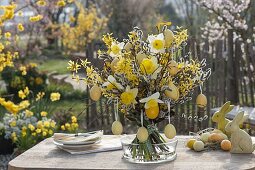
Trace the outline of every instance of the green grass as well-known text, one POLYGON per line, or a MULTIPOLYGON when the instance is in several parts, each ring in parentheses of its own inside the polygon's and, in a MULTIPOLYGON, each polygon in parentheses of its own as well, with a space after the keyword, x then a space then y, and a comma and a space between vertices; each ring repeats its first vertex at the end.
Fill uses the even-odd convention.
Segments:
POLYGON ((85 106, 85 102, 81 100, 61 100, 55 103, 54 102, 52 103, 56 108, 57 109, 53 112, 61 112, 66 111, 71 108, 72 108, 71 112, 75 115, 79 114, 80 112, 84 110, 85 106))
POLYGON ((48 59, 48 60, 41 62, 43 63, 38 64, 38 68, 40 71, 44 71, 49 73, 52 72, 57 72, 59 74, 66 74, 71 72, 68 70, 67 69, 68 64, 67 64, 69 60, 65 59, 48 59))

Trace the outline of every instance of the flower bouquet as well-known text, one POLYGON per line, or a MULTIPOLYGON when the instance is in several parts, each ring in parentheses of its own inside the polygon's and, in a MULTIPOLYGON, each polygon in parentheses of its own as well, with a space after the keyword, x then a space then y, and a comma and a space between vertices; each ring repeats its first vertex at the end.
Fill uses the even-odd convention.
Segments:
MULTIPOLYGON (((128 35, 128 39, 124 39, 123 41, 119 41, 110 34, 104 35, 102 39, 107 49, 106 51, 98 51, 99 58, 104 60, 104 68, 100 70, 92 65, 87 59, 83 60, 70 61, 68 69, 73 72, 73 78, 77 80, 84 80, 87 84, 91 85, 90 94, 91 99, 95 101, 100 100, 101 94, 110 100, 107 102, 114 102, 115 108, 115 116, 116 120, 112 125, 112 132, 117 135, 121 134, 123 130, 122 124, 118 119, 119 110, 125 117, 139 126, 137 133, 128 147, 125 147, 124 157, 135 162, 159 162, 163 159, 168 160, 167 156, 172 156, 167 140, 170 139, 170 144, 176 134, 175 128, 170 122, 171 110, 177 104, 181 104, 191 99, 191 96, 194 89, 202 84, 210 76, 210 69, 203 69, 206 65, 205 60, 200 61, 191 59, 190 53, 185 53, 186 42, 188 37, 187 30, 178 27, 174 32, 166 27, 172 23, 164 23, 157 26, 158 34, 154 35, 152 34, 144 38, 142 30, 136 27, 128 35), (169 119, 169 123, 164 130, 164 135, 160 135, 157 125, 165 119, 169 119), (77 73, 81 68, 85 68, 86 78, 81 78, 77 73), (161 153, 167 153, 161 158, 161 153)), ((201 94, 199 100, 200 103, 205 103, 206 98, 201 94)))

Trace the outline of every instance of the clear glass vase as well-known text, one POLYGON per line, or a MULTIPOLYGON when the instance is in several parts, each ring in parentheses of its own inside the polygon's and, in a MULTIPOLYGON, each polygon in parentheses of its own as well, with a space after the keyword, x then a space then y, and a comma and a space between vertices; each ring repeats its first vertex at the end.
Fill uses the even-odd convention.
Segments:
MULTIPOLYGON (((162 139, 165 141, 162 143, 156 143, 152 144, 144 143, 139 143, 133 142, 137 139, 135 135, 128 135, 126 136, 125 136, 121 139, 122 147, 124 153, 123 155, 123 159, 133 163, 145 163, 143 164, 152 163, 159 163, 171 161, 175 160, 177 156, 176 150, 177 144, 178 142, 176 138, 169 140, 171 139, 162 139)), ((150 140, 152 139, 147 139, 150 140)))

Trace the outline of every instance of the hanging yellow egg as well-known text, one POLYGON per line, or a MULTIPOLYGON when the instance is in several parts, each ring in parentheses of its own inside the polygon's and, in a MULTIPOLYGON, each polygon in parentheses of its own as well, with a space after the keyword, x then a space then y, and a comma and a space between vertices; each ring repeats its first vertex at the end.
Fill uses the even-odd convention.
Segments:
POLYGON ((131 50, 132 46, 133 45, 129 42, 128 42, 124 45, 124 49, 128 52, 131 50))
POLYGON ((171 76, 172 76, 176 75, 179 71, 178 67, 178 63, 176 61, 172 60, 172 62, 171 60, 168 66, 168 70, 171 76))
POLYGON ((138 138, 139 142, 141 142, 141 143, 146 141, 148 139, 149 133, 148 135, 148 130, 144 127, 140 127, 137 132, 137 140, 138 138))
POLYGON ((90 90, 90 98, 95 101, 98 101, 100 99, 101 95, 102 91, 101 93, 101 89, 98 85, 94 85, 90 90))
POLYGON ((206 107, 207 103, 207 99, 205 95, 203 94, 199 94, 196 99, 196 103, 198 107, 202 108, 206 107))
POLYGON ((148 118, 150 119, 154 119, 158 117, 159 113, 159 106, 154 106, 156 107, 151 107, 147 109, 145 109, 145 113, 148 118))
POLYGON ((147 58, 147 55, 140 51, 136 56, 136 59, 139 65, 141 63, 143 59, 147 58))
POLYGON ((123 131, 123 127, 120 121, 114 121, 112 125, 112 133, 115 135, 121 135, 123 131))
POLYGON ((175 127, 171 124, 169 124, 165 126, 164 131, 165 136, 169 139, 173 139, 176 135, 176 131, 175 127))
POLYGON ((172 44, 174 40, 174 34, 171 30, 167 29, 163 32, 165 39, 165 45, 166 47, 170 47, 172 44))
POLYGON ((116 72, 116 68, 117 64, 119 61, 119 59, 115 58, 111 63, 111 70, 114 72, 116 72))
POLYGON ((177 101, 179 98, 179 89, 172 83, 174 82, 170 82, 169 85, 168 85, 171 90, 165 90, 165 95, 172 100, 177 101))

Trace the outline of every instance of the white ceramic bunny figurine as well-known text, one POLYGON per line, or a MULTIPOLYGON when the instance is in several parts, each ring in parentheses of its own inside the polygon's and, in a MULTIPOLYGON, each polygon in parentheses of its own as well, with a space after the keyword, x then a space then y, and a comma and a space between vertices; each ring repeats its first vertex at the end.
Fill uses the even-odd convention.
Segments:
POLYGON ((255 149, 255 144, 252 144, 252 140, 249 134, 243 130, 239 128, 239 125, 242 120, 243 120, 244 112, 239 112, 232 121, 231 121, 226 125, 225 130, 230 133, 231 133, 231 142, 232 146, 230 152, 233 153, 252 153, 255 149))

